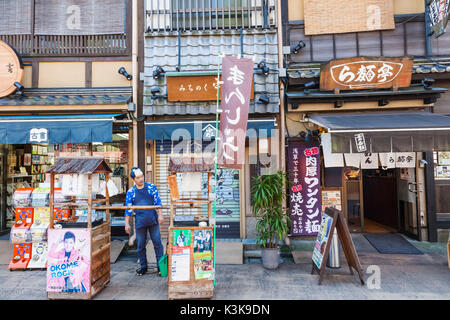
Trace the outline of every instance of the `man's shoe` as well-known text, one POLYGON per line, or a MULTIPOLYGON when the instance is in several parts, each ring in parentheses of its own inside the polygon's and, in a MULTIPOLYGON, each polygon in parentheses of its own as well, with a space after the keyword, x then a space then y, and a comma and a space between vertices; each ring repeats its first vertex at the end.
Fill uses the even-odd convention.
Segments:
POLYGON ((141 268, 136 270, 136 274, 137 276, 141 276, 145 274, 147 272, 147 268, 141 268))

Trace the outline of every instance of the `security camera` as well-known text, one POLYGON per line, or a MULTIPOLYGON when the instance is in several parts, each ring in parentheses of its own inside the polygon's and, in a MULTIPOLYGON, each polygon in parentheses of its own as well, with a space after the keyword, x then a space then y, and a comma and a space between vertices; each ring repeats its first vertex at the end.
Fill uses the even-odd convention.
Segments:
POLYGON ((121 67, 118 71, 118 73, 124 76, 124 78, 125 76, 127 80, 132 80, 132 75, 128 74, 125 68, 123 67, 121 67))

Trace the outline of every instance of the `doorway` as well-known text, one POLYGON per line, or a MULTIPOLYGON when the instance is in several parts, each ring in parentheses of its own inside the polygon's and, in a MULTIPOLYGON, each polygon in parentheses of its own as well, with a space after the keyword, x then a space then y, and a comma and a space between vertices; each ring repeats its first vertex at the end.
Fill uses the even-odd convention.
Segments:
POLYGON ((362 170, 362 186, 363 190, 364 212, 363 216, 364 222, 363 232, 368 233, 385 233, 396 232, 399 230, 398 207, 397 180, 396 169, 378 170, 380 169, 368 170, 362 170))

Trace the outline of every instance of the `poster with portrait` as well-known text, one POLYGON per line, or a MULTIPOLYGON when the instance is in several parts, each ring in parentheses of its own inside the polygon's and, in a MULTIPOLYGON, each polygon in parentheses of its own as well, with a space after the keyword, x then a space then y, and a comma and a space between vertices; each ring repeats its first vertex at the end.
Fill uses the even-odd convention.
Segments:
POLYGON ((90 292, 90 248, 91 238, 89 229, 48 229, 48 247, 47 274, 47 292, 90 292))
POLYGON ((174 229, 172 232, 172 245, 171 268, 170 270, 171 274, 171 281, 189 281, 190 279, 191 240, 191 229, 174 229))
POLYGON ((212 252, 211 253, 212 245, 212 235, 211 230, 207 229, 197 229, 194 233, 194 252, 193 257, 194 261, 194 269, 195 279, 210 279, 213 275, 212 252))

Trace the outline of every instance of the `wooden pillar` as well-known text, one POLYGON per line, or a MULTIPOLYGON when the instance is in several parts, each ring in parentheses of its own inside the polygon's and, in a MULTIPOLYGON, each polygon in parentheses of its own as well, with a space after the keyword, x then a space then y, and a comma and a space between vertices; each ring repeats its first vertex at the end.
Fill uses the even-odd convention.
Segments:
POLYGON ((88 228, 91 229, 92 227, 92 174, 88 174, 88 228))
POLYGON ((55 175, 54 173, 50 173, 50 206, 49 210, 50 220, 50 228, 53 228, 54 224, 54 190, 55 192, 54 183, 55 175))

